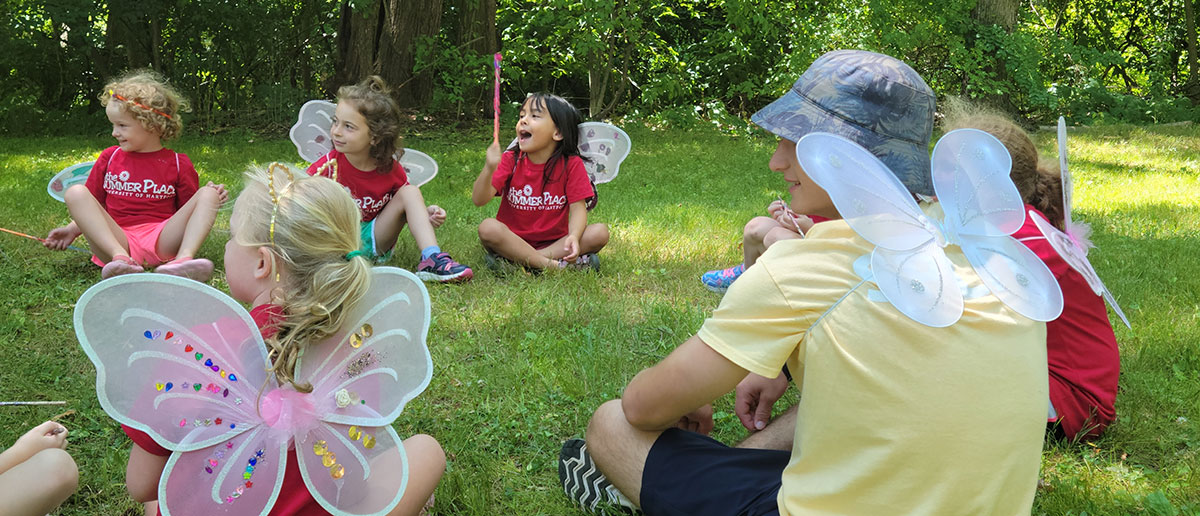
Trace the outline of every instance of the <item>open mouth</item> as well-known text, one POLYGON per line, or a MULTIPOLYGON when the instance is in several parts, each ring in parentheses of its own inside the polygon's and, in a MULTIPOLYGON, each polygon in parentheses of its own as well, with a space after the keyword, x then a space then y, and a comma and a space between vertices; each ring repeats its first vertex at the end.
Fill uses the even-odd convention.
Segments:
POLYGON ((524 145, 528 143, 532 136, 531 132, 523 130, 518 132, 518 141, 519 145, 524 145))

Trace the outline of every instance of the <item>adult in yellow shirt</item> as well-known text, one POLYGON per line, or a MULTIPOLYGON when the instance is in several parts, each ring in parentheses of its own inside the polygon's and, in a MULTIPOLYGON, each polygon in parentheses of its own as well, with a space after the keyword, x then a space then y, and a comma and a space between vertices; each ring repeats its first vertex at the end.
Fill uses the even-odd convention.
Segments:
MULTIPOLYGON (((1045 326, 1013 312, 991 294, 966 298, 962 319, 947 328, 933 328, 908 319, 882 297, 855 262, 874 248, 842 221, 828 194, 809 179, 796 160, 795 141, 811 131, 834 132, 858 143, 883 160, 913 194, 931 194, 928 149, 934 106, 933 94, 912 68, 893 58, 861 51, 836 51, 818 58, 786 95, 754 115, 753 121, 781 138, 769 165, 789 183, 793 211, 836 219, 815 225, 805 239, 776 243, 734 284, 700 331, 658 364, 639 373, 625 389, 623 399, 606 402, 595 412, 586 433, 586 447, 566 448, 560 470, 569 495, 576 478, 597 487, 606 481, 580 472, 591 460, 626 500, 650 514, 1029 515, 1037 479, 1047 397, 1045 326), (786 363, 800 392, 791 451, 732 449, 701 434, 675 428, 711 429, 711 401, 729 392, 751 373, 776 379, 786 363)), ((958 247, 945 248, 964 289, 978 292, 981 281, 958 247)), ((922 206, 931 217, 941 214, 937 203, 922 206)))

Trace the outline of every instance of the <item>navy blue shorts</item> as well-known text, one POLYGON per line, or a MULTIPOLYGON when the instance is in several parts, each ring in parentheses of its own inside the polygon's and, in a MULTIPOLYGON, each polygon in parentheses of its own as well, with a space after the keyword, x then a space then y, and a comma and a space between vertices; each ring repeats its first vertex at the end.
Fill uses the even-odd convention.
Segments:
POLYGON ((781 485, 782 473, 790 459, 790 451, 731 448, 704 435, 672 428, 661 434, 649 451, 643 472, 641 492, 641 505, 644 512, 651 516, 676 516, 705 514, 754 516, 779 514, 777 496, 781 485))

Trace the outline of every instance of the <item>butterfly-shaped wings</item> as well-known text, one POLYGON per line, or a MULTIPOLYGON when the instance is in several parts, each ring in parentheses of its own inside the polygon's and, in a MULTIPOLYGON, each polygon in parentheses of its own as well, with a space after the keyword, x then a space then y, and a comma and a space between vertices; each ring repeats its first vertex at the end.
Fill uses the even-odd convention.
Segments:
POLYGON ((1085 279, 1096 294, 1103 296, 1127 327, 1131 327, 1129 322, 1112 293, 1106 287, 1087 258, 1090 242, 1086 241, 1085 234, 1091 230, 1085 224, 1075 223, 1071 218, 1073 185, 1067 164, 1066 129, 1064 118, 1060 117, 1058 123, 1058 145, 1063 197, 1064 228, 1068 231, 1061 231, 1039 214, 1032 211, 1029 214, 1052 247, 1064 260, 1085 279))
MULTIPOLYGON (((593 121, 579 124, 579 150, 582 157, 591 182, 595 184, 607 183, 616 177, 620 165, 628 155, 631 149, 631 142, 627 134, 621 129, 611 124, 593 121)), ((507 148, 514 148, 518 143, 518 139, 514 138, 507 148)))
MULTIPOLYGON (((337 104, 323 100, 310 100, 301 107, 297 122, 289 131, 290 138, 295 145, 301 158, 311 163, 316 161, 329 152, 333 147, 330 132, 337 104)), ((425 153, 412 149, 404 149, 404 153, 396 158, 405 169, 410 183, 420 187, 437 176, 438 168, 436 161, 425 153)))
POLYGON ((53 176, 47 186, 47 191, 52 198, 61 202, 65 202, 64 196, 66 189, 76 184, 85 184, 94 162, 86 162, 68 166, 53 176))
POLYGON ((254 322, 238 303, 205 284, 165 275, 128 275, 98 283, 82 296, 75 311, 76 334, 97 369, 97 393, 104 410, 117 421, 146 432, 172 453, 160 481, 159 496, 164 514, 267 514, 278 496, 290 446, 294 442, 304 480, 316 500, 333 514, 384 514, 397 504, 407 482, 407 466, 400 439, 390 425, 406 403, 427 386, 432 368, 425 342, 429 320, 429 300, 422 283, 406 271, 378 266, 372 270, 372 285, 365 298, 347 318, 355 331, 344 331, 306 350, 296 377, 313 385, 312 393, 299 393, 287 386, 280 387, 268 372, 268 354, 254 322), (373 336, 362 337, 363 327, 373 327, 373 336), (326 356, 339 358, 308 364, 326 356))
POLYGON ((582 156, 591 181, 596 184, 607 183, 617 176, 620 165, 628 155, 631 149, 631 142, 627 134, 619 128, 613 125, 601 122, 586 122, 579 125, 580 140, 579 149, 582 156))
POLYGON ((856 232, 876 246, 870 259, 873 278, 888 301, 908 317, 932 327, 950 326, 962 316, 963 295, 944 247, 958 244, 989 290, 1012 309, 1032 319, 1043 321, 1056 319, 1062 308, 1062 294, 1052 274, 1033 252, 1009 236, 1023 224, 1023 206, 1008 173, 1011 161, 1002 144, 990 135, 973 129, 948 132, 935 147, 933 157, 933 182, 946 218, 940 221, 927 217, 906 189, 881 161, 854 142, 828 133, 811 133, 797 142, 797 158, 809 177, 828 193, 841 215, 856 232))

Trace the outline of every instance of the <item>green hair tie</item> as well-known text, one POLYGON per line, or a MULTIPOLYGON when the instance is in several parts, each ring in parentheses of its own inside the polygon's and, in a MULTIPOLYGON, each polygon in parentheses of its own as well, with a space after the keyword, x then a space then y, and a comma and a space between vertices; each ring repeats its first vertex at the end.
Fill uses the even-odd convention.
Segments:
POLYGON ((365 259, 369 258, 368 253, 360 249, 361 250, 356 250, 346 253, 345 258, 348 262, 352 259, 357 256, 362 257, 365 259))

